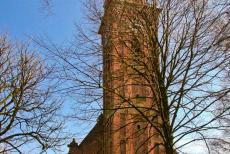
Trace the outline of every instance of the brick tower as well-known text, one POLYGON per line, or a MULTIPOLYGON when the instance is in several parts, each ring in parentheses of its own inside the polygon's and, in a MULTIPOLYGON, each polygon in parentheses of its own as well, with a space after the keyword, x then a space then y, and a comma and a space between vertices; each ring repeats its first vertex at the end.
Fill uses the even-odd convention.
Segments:
MULTIPOLYGON (((142 18, 148 17, 151 24, 154 28, 153 35, 157 34, 157 17, 159 13, 155 3, 149 4, 147 0, 105 0, 104 9, 104 14, 99 31, 102 37, 103 55, 103 113, 96 125, 82 142, 80 145, 73 143, 69 145, 70 149, 69 154, 93 154, 91 153, 103 154, 164 154, 164 150, 160 145, 162 142, 156 130, 149 124, 153 122, 160 123, 157 115, 154 110, 154 103, 153 95, 150 88, 141 74, 147 71, 145 70, 157 69, 148 64, 149 57, 153 57, 152 56, 148 49, 148 38, 143 29, 142 18), (74 149, 78 152, 71 152, 74 149)), ((157 48, 156 44, 152 44, 151 48, 157 48)))
MULTIPOLYGON (((136 153, 141 154, 149 153, 154 154, 164 153, 162 149, 158 146, 161 142, 157 134, 153 128, 149 126, 149 122, 145 120, 151 116, 154 117, 153 107, 154 107, 153 97, 149 86, 146 86, 146 82, 142 76, 141 73, 145 72, 145 69, 151 69, 151 67, 146 66, 149 55, 147 47, 147 36, 144 34, 146 30, 142 30, 145 15, 149 16, 153 26, 155 27, 154 33, 157 33, 157 18, 159 11, 156 7, 155 3, 150 4, 145 0, 105 0, 105 11, 102 23, 99 32, 102 36, 103 53, 104 63, 104 78, 104 111, 103 115, 104 119, 104 137, 103 142, 105 154, 124 154, 128 153, 132 154, 136 153)), ((158 120, 157 117, 153 120, 158 120)))

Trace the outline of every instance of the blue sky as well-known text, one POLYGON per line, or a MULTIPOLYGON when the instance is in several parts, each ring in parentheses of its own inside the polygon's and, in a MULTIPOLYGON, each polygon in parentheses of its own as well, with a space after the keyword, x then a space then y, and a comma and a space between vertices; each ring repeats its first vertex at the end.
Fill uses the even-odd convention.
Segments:
POLYGON ((82 11, 81 4, 80 0, 51 0, 52 7, 51 8, 52 14, 48 14, 48 10, 43 8, 42 0, 1 0, 0 5, 0 32, 7 32, 13 39, 26 40, 28 36, 38 37, 36 36, 46 35, 54 41, 57 42, 62 42, 68 40, 72 37, 74 30, 74 23, 79 23, 82 18, 82 11))
MULTIPOLYGON (((72 39, 75 32, 75 28, 74 23, 82 23, 83 14, 82 4, 80 0, 51 0, 52 7, 50 8, 51 14, 48 9, 44 8, 43 5, 42 0, 0 0, 0 33, 7 33, 11 39, 15 40, 24 41, 28 40, 30 36, 31 37, 41 37, 45 36, 50 38, 53 42, 58 43, 68 42, 72 39)), ((74 132, 73 126, 77 124, 72 124, 69 129, 74 132)), ((64 146, 65 153, 67 153, 67 146, 64 146)))

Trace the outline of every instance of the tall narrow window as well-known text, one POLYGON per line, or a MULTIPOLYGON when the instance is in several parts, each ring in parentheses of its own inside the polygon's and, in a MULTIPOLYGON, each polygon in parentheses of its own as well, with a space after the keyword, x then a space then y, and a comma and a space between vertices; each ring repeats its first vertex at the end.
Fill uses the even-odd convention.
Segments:
POLYGON ((120 134, 123 138, 124 140, 126 136, 126 114, 124 113, 120 113, 120 134))
POLYGON ((121 140, 120 143, 120 154, 126 154, 126 144, 125 140, 121 140))
POLYGON ((159 144, 156 144, 155 147, 154 154, 159 154, 159 144))
POLYGON ((143 70, 144 58, 144 54, 140 40, 137 39, 139 38, 134 38, 131 43, 132 43, 131 53, 132 55, 132 62, 133 68, 139 71, 142 71, 143 70))
POLYGON ((142 53, 140 41, 135 37, 132 41, 132 52, 133 56, 137 57, 135 58, 140 58, 140 57, 142 53))

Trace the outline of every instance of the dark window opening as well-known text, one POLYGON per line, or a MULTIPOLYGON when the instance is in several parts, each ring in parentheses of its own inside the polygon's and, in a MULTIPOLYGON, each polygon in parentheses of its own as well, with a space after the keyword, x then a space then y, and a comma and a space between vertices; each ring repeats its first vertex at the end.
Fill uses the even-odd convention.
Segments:
POLYGON ((125 140, 121 140, 120 143, 120 154, 126 154, 126 144, 125 140))
POLYGON ((143 55, 140 42, 137 38, 134 38, 132 42, 132 48, 133 56, 139 56, 135 58, 140 58, 141 56, 142 53, 143 55))
POLYGON ((146 96, 137 94, 136 97, 138 99, 145 100, 146 98, 146 96))
POLYGON ((156 143, 155 148, 154 154, 159 154, 160 150, 159 149, 159 144, 157 144, 156 143))
POLYGON ((136 38, 134 38, 131 43, 132 43, 131 53, 132 57, 132 63, 134 70, 137 70, 142 72, 143 70, 144 72, 144 62, 145 64, 144 57, 144 53, 142 48, 141 41, 136 38))

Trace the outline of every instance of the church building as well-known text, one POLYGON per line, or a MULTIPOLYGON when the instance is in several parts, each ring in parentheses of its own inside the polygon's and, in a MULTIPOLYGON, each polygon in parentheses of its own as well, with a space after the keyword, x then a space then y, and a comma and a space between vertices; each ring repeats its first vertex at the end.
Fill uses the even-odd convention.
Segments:
MULTIPOLYGON (((157 35, 157 18, 160 12, 157 8, 155 2, 150 3, 146 0, 104 0, 104 14, 99 31, 102 39, 103 53, 103 112, 94 127, 78 146, 74 139, 68 146, 69 148, 69 154, 163 154, 165 153, 159 133, 150 123, 161 123, 154 108, 155 103, 152 92, 145 79, 141 74, 145 73, 151 69, 157 69, 148 66, 148 57, 153 56, 148 53, 148 38, 145 34, 143 20, 147 17, 151 25, 155 27, 155 31, 153 31, 153 35, 157 35)), ((157 48, 157 43, 151 45, 151 48, 157 48)))

